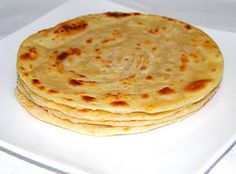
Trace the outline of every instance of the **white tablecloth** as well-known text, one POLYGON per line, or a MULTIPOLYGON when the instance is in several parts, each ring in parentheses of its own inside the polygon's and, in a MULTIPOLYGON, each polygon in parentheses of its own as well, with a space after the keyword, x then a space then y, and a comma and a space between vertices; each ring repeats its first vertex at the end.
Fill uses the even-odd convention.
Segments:
MULTIPOLYGON (((194 24, 229 31, 236 32, 236 24, 235 20, 236 14, 236 1, 232 0, 194 0, 190 1, 186 0, 166 1, 162 0, 158 1, 152 0, 131 0, 127 1, 119 0, 113 0, 119 3, 125 4, 145 11, 158 13, 163 15, 175 17, 194 24)), ((4 37, 43 15, 50 10, 65 2, 65 0, 23 0, 19 1, 15 0, 1 0, 0 7, 0 39, 4 37)), ((25 174, 29 173, 38 174, 42 174, 63 173, 54 169, 46 167, 7 150, 0 147, 0 174, 25 174)), ((236 147, 233 147, 213 168, 210 172, 210 174, 236 174, 236 147)))

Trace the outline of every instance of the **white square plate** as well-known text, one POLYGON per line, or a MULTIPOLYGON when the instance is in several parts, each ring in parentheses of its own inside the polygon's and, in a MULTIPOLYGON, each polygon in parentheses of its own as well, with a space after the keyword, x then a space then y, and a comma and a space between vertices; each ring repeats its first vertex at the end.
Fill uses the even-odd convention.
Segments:
POLYGON ((14 96, 14 91, 16 79, 16 53, 21 42, 29 35, 43 28, 52 26, 70 18, 90 13, 96 13, 106 11, 133 11, 133 10, 111 2, 106 0, 102 1, 86 0, 87 1, 69 1, 33 23, 0 41, 0 51, 1 55, 0 60, 0 104, 1 108, 0 119, 0 145, 15 152, 34 160, 70 173, 86 172, 91 173, 111 173, 115 174, 126 173, 128 174, 133 173, 166 173, 184 174, 195 173, 202 173, 208 169, 230 146, 236 138, 236 106, 235 102, 236 96, 236 80, 235 76, 236 72, 236 53, 235 49, 236 43, 236 34, 232 33, 208 29, 202 29, 206 32, 218 43, 224 55, 225 61, 225 70, 224 75, 220 89, 211 101, 206 106, 190 117, 181 122, 170 125, 147 133, 123 136, 103 137, 95 137, 83 135, 56 127, 37 120, 32 117, 19 105, 14 96))

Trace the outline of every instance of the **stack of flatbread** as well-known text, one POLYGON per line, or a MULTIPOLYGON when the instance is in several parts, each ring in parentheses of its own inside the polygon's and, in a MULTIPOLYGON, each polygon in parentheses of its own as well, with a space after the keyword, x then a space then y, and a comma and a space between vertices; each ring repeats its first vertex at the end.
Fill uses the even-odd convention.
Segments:
POLYGON ((17 82, 16 95, 20 103, 25 107, 27 111, 40 120, 68 129, 87 134, 101 136, 138 133, 147 131, 181 120, 200 108, 214 95, 220 83, 223 71, 223 59, 220 51, 216 44, 207 34, 191 25, 175 19, 154 15, 135 13, 108 12, 101 14, 96 14, 79 17, 59 24, 52 28, 43 30, 27 38, 19 48, 17 66, 18 78, 17 82))

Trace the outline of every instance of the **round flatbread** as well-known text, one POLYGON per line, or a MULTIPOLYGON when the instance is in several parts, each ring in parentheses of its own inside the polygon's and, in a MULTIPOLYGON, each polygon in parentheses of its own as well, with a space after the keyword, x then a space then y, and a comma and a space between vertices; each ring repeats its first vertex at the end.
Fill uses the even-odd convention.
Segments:
POLYGON ((216 90, 215 88, 215 90, 201 100, 192 104, 193 105, 186 106, 184 109, 174 112, 171 114, 157 118, 158 119, 144 120, 135 120, 125 121, 101 120, 93 120, 83 119, 76 117, 72 117, 61 112, 57 110, 44 107, 41 107, 46 111, 53 115, 62 119, 66 119, 69 120, 74 123, 82 123, 99 125, 112 126, 130 126, 128 127, 137 126, 141 126, 157 124, 165 122, 170 120, 174 120, 176 117, 176 116, 180 117, 184 116, 180 114, 187 114, 193 111, 194 110, 196 110, 201 107, 215 94, 216 90))
POLYGON ((29 89, 27 87, 19 78, 17 81, 17 86, 18 88, 25 96, 36 104, 41 106, 60 111, 61 112, 72 117, 84 119, 106 121, 122 121, 143 120, 153 120, 165 117, 185 108, 186 106, 174 110, 164 111, 166 112, 151 113, 153 114, 142 112, 122 113, 115 113, 102 110, 93 110, 85 108, 78 108, 72 107, 65 105, 56 103, 50 100, 48 100, 40 96, 33 92, 29 89))
POLYGON ((186 109, 179 112, 172 116, 172 117, 162 120, 159 121, 155 124, 140 126, 117 126, 99 125, 93 124, 79 123, 73 118, 68 117, 64 118, 58 117, 49 112, 48 111, 48 110, 39 106, 32 102, 23 95, 20 91, 16 89, 16 96, 21 105, 26 108, 27 111, 36 118, 45 122, 64 128, 85 134, 99 136, 107 136, 116 135, 131 134, 144 132, 157 128, 179 121, 185 118, 191 113, 195 111, 201 107, 211 98, 214 93, 213 93, 203 100, 187 107, 186 109))
POLYGON ((48 100, 71 107, 78 108, 85 108, 93 110, 101 110, 116 113, 130 113, 134 112, 157 113, 180 108, 186 106, 202 99, 214 89, 219 83, 221 79, 223 71, 223 59, 220 51, 217 45, 207 34, 193 26, 177 20, 156 15, 151 15, 136 13, 107 12, 107 13, 83 16, 60 24, 52 28, 40 31, 26 39, 22 44, 18 52, 17 69, 20 78, 27 86, 32 91, 38 95, 48 100))
MULTIPOLYGON (((176 113, 187 109, 189 105, 175 110, 157 113, 151 114, 139 112, 133 113, 125 113, 121 114, 108 112, 99 110, 92 110, 86 109, 86 113, 81 109, 74 108, 59 104, 53 103, 52 101, 46 100, 40 97, 33 93, 28 93, 29 91, 21 84, 18 79, 18 84, 17 89, 25 96, 31 101, 40 106, 44 108, 49 112, 58 117, 65 119, 68 117, 68 119, 74 122, 86 123, 103 125, 120 126, 141 126, 155 123, 166 118, 173 117, 176 113)), ((199 102, 203 104, 209 100, 214 94, 218 88, 216 88, 212 91, 202 99, 190 105, 195 105, 199 102)))

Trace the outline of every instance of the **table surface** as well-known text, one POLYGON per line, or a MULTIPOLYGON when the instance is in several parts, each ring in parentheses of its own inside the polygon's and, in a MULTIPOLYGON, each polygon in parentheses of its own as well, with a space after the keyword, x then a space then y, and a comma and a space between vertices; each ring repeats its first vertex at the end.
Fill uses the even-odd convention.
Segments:
MULTIPOLYGON (((192 0, 191 2, 186 0, 176 0, 174 5, 168 1, 142 0, 131 0, 127 1, 115 0, 117 3, 121 3, 131 7, 152 13, 156 13, 181 19, 197 25, 234 32, 236 32, 236 23, 232 21, 236 15, 236 1, 232 0, 220 0, 216 1, 210 0, 205 1, 201 0, 192 0), (214 10, 208 8, 209 5, 213 6, 214 10)), ((49 1, 45 0, 23 0, 19 1, 15 0, 1 0, 0 11, 0 22, 2 27, 0 27, 0 39, 19 29, 29 23, 65 2, 67 0, 53 0, 49 1)), ((12 174, 31 173, 38 174, 45 173, 43 174, 62 173, 56 170, 34 162, 4 148, 0 147, 0 173, 5 174, 11 173, 12 174)), ((236 174, 236 146, 233 146, 216 164, 209 173, 212 174, 220 174, 224 173, 231 174, 236 174)))

